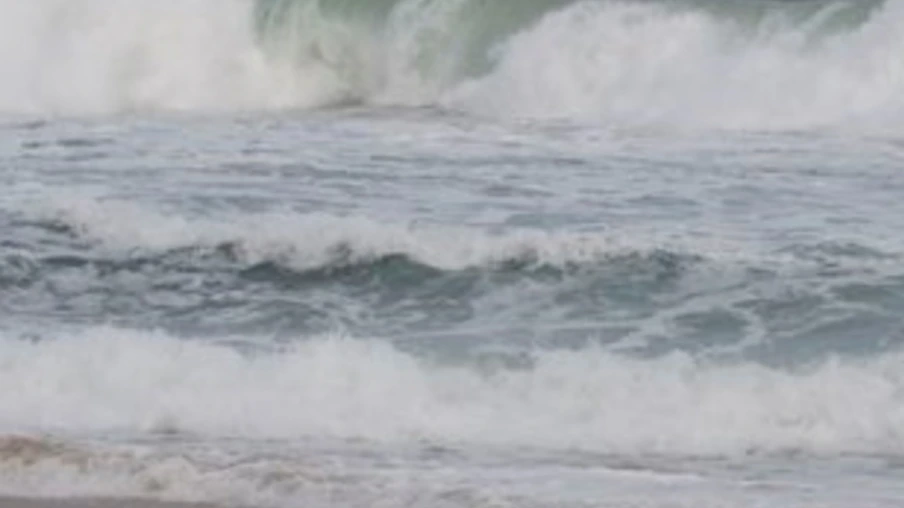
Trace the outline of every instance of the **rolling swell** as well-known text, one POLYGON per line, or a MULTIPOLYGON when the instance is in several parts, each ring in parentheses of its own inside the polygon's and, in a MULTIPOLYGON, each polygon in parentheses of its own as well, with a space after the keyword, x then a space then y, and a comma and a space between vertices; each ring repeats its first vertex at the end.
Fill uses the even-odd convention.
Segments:
POLYGON ((564 251, 565 259, 544 259, 542 248, 520 245, 510 253, 503 251, 451 266, 404 247, 382 251, 345 239, 321 245, 309 245, 304 237, 284 239, 299 244, 256 253, 253 238, 155 248, 137 246, 114 250, 96 244, 68 225, 52 222, 32 222, 26 226, 70 245, 45 252, 37 244, 21 248, 0 258, 0 285, 5 291, 4 306, 8 312, 32 315, 53 314, 79 321, 101 318, 101 322, 153 326, 157 323, 171 323, 177 330, 210 333, 224 330, 283 334, 322 333, 339 327, 362 333, 408 334, 440 329, 481 318, 483 301, 514 298, 521 289, 549 298, 575 299, 573 312, 591 312, 594 300, 609 300, 626 310, 639 302, 651 300, 657 292, 666 292, 682 274, 703 260, 697 256, 664 250, 616 250, 589 255, 564 251), (580 280, 596 287, 591 294, 582 294, 580 280))
POLYGON ((360 229, 353 219, 294 218, 295 228, 276 227, 272 236, 259 237, 261 218, 250 218, 251 229, 235 223, 211 236, 198 235, 226 227, 218 223, 188 222, 173 236, 148 240, 116 236, 129 233, 80 222, 71 216, 67 220, 27 221, 19 224, 30 243, 11 250, 0 260, 1 307, 7 315, 25 320, 52 315, 74 324, 162 328, 173 333, 207 336, 239 335, 275 337, 279 341, 340 330, 359 336, 384 336, 408 350, 453 361, 492 357, 512 367, 523 363, 523 352, 539 349, 576 349, 598 346, 633 355, 656 357, 680 350, 704 357, 754 359, 771 364, 806 362, 835 354, 868 355, 896 349, 904 342, 900 316, 904 306, 904 278, 897 255, 854 244, 797 245, 769 253, 736 257, 698 246, 616 245, 601 236, 497 235, 461 230, 450 244, 447 231, 398 229, 371 223, 360 229), (323 238, 324 227, 334 236, 323 238))

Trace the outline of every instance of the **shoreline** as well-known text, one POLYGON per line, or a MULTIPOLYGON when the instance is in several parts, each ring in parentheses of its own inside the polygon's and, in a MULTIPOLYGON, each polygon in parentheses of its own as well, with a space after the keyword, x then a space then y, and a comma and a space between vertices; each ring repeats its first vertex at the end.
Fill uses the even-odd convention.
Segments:
POLYGON ((220 505, 203 502, 190 502, 166 501, 137 498, 87 497, 83 498, 75 497, 28 497, 0 495, 0 507, 5 508, 238 508, 230 505, 220 505))

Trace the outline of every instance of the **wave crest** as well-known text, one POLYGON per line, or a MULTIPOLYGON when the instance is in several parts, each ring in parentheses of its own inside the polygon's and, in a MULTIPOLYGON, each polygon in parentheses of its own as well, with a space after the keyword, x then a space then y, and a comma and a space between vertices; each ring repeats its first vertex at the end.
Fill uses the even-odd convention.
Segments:
POLYGON ((389 0, 378 2, 295 0, 160 2, 141 1, 124 4, 111 0, 81 0, 76 8, 50 0, 26 3, 2 0, 4 19, 0 24, 0 47, 17 49, 0 52, 0 69, 7 78, 0 85, 0 111, 22 113, 100 113, 155 110, 220 111, 303 108, 349 103, 434 106, 505 118, 561 118, 618 125, 660 124, 769 130, 846 125, 900 125, 904 109, 898 92, 904 85, 899 27, 904 16, 903 0, 880 2, 629 2, 544 0, 487 2, 472 0, 389 0))
POLYGON ((631 454, 728 455, 795 450, 810 453, 901 453, 901 395, 904 391, 901 354, 891 353, 870 359, 827 362, 794 371, 776 370, 753 364, 712 365, 677 354, 654 360, 631 360, 592 349, 572 352, 537 352, 531 366, 487 372, 469 367, 446 367, 400 352, 384 342, 327 337, 314 338, 277 353, 244 355, 229 347, 175 339, 164 335, 105 328, 33 342, 20 342, 5 336, 0 347, 0 378, 9 395, 0 402, 0 424, 5 428, 38 428, 63 431, 153 431, 164 423, 170 431, 253 438, 298 438, 309 436, 398 441, 425 439, 432 442, 545 447, 631 454))

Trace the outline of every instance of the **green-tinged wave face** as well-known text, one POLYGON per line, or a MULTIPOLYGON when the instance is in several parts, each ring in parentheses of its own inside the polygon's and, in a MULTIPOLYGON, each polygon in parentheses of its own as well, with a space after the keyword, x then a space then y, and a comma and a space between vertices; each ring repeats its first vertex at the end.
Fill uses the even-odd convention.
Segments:
POLYGON ((337 0, 259 0, 255 10, 255 23, 258 36, 270 55, 303 66, 321 63, 346 80, 351 92, 366 95, 398 81, 410 81, 435 90, 462 80, 486 74, 493 68, 494 49, 515 33, 534 23, 546 14, 574 2, 567 0, 534 0, 493 2, 484 0, 337 0))
MULTIPOLYGON (((517 34, 528 31, 545 17, 583 4, 597 8, 607 5, 639 5, 664 17, 707 15, 749 37, 761 37, 770 32, 785 31, 804 38, 817 39, 854 29, 868 21, 871 13, 881 1, 841 2, 818 0, 761 0, 753 1, 731 0, 651 1, 637 0, 633 2, 550 0, 259 0, 255 5, 255 24, 258 37, 271 56, 303 66, 316 62, 324 64, 345 80, 351 91, 365 95, 384 88, 395 79, 402 78, 438 89, 491 73, 508 40, 517 34)), ((633 19, 625 19, 627 23, 643 23, 641 12, 633 19)), ((660 44, 669 44, 669 34, 663 32, 660 44)))
POLYGON ((69 114, 159 110, 196 111, 274 110, 322 108, 350 102, 364 105, 421 106, 495 118, 548 119, 621 125, 672 125, 754 129, 797 128, 824 125, 849 125, 854 121, 904 123, 904 77, 903 0, 255 0, 198 0, 191 2, 80 0, 78 10, 55 0, 1 0, 0 47, 18 49, 0 53, 0 112, 69 114))

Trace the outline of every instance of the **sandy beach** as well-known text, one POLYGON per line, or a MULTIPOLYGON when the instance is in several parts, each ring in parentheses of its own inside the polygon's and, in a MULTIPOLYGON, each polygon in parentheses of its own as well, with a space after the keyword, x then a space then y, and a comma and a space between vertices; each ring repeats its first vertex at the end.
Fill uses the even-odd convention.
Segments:
POLYGON ((206 503, 192 503, 170 502, 136 499, 90 498, 25 498, 0 496, 0 508, 214 508, 218 506, 206 503))

